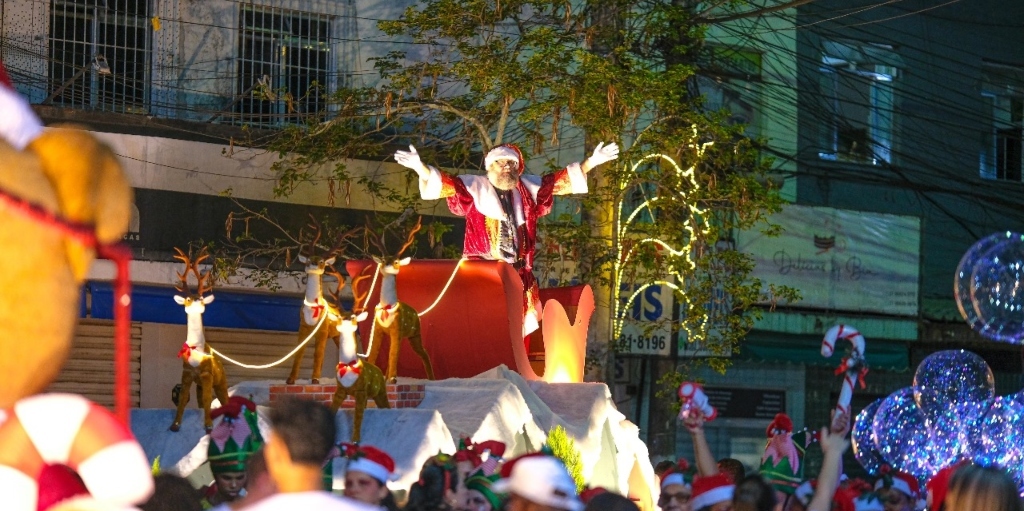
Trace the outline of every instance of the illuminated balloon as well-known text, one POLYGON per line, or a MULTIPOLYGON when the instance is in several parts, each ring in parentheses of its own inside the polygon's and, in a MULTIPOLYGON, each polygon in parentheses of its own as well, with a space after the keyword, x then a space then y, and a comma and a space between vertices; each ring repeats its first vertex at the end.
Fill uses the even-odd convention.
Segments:
POLYGON ((1015 480, 1019 487, 1024 488, 1024 457, 1024 394, 998 397, 980 423, 980 433, 975 440, 972 451, 974 462, 984 465, 996 465, 1005 468, 1015 480))
POLYGON ((856 459, 869 474, 877 475, 885 461, 876 449, 875 442, 873 438, 873 421, 875 414, 883 399, 878 399, 867 406, 856 416, 851 433, 851 440, 853 452, 856 459))
POLYGON ((954 411, 964 423, 978 420, 988 409, 994 396, 994 377, 987 363, 979 355, 963 350, 947 350, 932 354, 925 358, 918 367, 914 377, 914 398, 918 406, 928 419, 933 420, 949 416, 945 412, 954 411))
POLYGON ((920 479, 926 479, 937 470, 938 466, 932 456, 930 435, 927 429, 925 417, 915 401, 913 388, 905 387, 891 394, 880 403, 872 421, 872 427, 876 448, 884 460, 895 468, 911 474, 920 479))
POLYGON ((983 326, 976 313, 972 296, 974 291, 973 276, 975 268, 986 252, 1005 239, 1004 233, 997 233, 982 239, 969 248, 961 258, 956 271, 954 281, 954 293, 959 311, 969 325, 976 330, 980 330, 983 326))
POLYGON ((1021 343, 1024 338, 1024 289, 1021 284, 1024 279, 1024 236, 1018 233, 1006 232, 1000 236, 1000 242, 987 248, 977 260, 971 272, 970 283, 970 296, 976 319, 970 324, 979 334, 996 341, 1012 343, 1021 343))

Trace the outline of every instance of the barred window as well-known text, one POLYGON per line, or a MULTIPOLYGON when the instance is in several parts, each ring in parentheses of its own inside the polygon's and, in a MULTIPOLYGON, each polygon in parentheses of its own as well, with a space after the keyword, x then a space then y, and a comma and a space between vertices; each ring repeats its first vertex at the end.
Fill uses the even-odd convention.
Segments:
POLYGON ((326 107, 326 95, 331 68, 331 34, 332 16, 265 7, 246 6, 240 11, 239 66, 237 89, 239 98, 235 109, 237 121, 244 124, 264 126, 279 126, 285 123, 303 122, 311 116, 321 115, 326 107))
POLYGON ((147 82, 151 49, 149 24, 150 10, 149 0, 50 0, 48 87, 47 101, 72 107, 121 112, 145 113, 147 108, 147 82))

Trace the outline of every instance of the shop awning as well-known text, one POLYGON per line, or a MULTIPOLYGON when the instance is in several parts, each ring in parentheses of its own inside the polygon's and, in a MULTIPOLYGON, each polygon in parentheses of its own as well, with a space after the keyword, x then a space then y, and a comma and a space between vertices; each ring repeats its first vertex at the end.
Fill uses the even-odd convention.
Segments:
MULTIPOLYGON (((822 336, 788 334, 779 332, 751 331, 741 344, 735 359, 742 360, 776 362, 785 362, 832 367, 838 367, 850 347, 847 341, 837 346, 832 358, 823 358, 820 353, 822 336)), ((909 351, 905 342, 899 341, 869 340, 865 348, 868 368, 900 371, 909 370, 909 351)))

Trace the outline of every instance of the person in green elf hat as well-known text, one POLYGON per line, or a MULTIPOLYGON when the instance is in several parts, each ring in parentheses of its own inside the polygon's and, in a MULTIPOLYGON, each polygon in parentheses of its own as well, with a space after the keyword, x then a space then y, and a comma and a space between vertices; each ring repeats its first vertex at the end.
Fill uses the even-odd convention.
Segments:
POLYGON ((203 509, 211 509, 236 500, 242 495, 247 482, 246 471, 246 463, 250 455, 258 450, 264 444, 257 423, 256 404, 240 396, 232 396, 226 404, 211 412, 211 418, 222 418, 211 431, 208 447, 208 461, 214 476, 214 484, 203 499, 203 509))
POLYGON ((507 498, 507 494, 497 492, 492 488, 493 483, 500 479, 501 474, 497 472, 488 475, 484 469, 479 469, 469 475, 465 482, 466 490, 465 501, 460 508, 464 511, 500 511, 503 507, 504 502, 507 498))

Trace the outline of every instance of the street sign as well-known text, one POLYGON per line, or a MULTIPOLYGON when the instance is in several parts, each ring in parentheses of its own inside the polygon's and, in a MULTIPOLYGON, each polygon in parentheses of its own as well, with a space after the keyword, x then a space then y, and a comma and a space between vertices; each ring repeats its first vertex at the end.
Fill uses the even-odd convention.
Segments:
MULTIPOLYGON (((620 333, 616 342, 616 351, 622 354, 671 356, 672 331, 673 291, 664 285, 651 285, 641 291, 625 314, 620 333)), ((620 294, 620 300, 624 307, 626 302, 642 284, 623 284, 620 294)))

